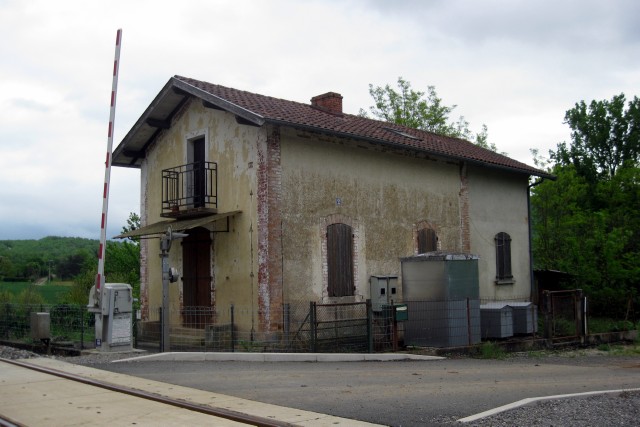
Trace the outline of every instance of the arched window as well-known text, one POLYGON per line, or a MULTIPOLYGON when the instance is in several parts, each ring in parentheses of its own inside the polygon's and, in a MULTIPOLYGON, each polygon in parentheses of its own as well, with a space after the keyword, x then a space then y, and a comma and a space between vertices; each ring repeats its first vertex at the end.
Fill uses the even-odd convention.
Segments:
POLYGON ((354 282, 353 241, 353 234, 352 227, 346 224, 340 223, 337 223, 327 226, 327 257, 328 279, 328 293, 329 297, 337 297, 350 296, 354 295, 354 282))
POLYGON ((510 235, 504 232, 500 232, 495 236, 496 254, 496 278, 498 281, 503 280, 509 280, 513 278, 511 267, 511 240, 510 235))
POLYGON ((438 241, 436 233, 432 228, 423 228, 418 230, 417 237, 418 253, 424 253, 428 252, 437 251, 437 241, 438 241))

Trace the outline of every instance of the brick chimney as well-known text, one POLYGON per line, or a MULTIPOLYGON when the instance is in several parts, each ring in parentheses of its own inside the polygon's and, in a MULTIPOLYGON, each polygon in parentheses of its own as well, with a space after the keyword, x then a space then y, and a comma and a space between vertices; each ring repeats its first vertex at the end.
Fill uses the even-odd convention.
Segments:
POLYGON ((343 97, 339 94, 334 92, 329 92, 324 94, 316 96, 311 99, 311 105, 322 110, 335 114, 342 114, 342 101, 343 97))

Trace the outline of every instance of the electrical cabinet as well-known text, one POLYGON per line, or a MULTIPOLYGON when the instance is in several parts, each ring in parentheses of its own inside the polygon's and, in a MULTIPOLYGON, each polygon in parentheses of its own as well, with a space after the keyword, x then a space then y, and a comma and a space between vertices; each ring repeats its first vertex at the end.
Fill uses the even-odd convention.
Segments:
POLYGON ((133 299, 131 286, 127 284, 117 283, 105 283, 105 300, 102 305, 103 323, 103 340, 102 347, 108 349, 115 347, 120 350, 122 346, 128 346, 129 348, 133 345, 132 338, 132 305, 133 299))
POLYGON ((373 312, 380 312, 383 310, 383 306, 399 299, 398 278, 397 276, 374 276, 376 275, 370 277, 370 295, 373 312))
POLYGON ((31 312, 30 316, 31 338, 35 340, 49 340, 51 335, 50 332, 50 313, 46 312, 31 312))

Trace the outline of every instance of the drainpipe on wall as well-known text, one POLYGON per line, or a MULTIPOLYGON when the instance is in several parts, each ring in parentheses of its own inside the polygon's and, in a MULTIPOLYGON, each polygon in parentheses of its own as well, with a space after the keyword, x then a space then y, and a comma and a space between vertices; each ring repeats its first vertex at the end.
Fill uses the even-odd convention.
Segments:
POLYGON ((540 178, 539 180, 528 185, 527 190, 527 199, 528 221, 528 235, 529 254, 530 286, 530 299, 533 303, 534 299, 534 273, 533 266, 532 243, 532 217, 530 197, 530 192, 532 188, 542 183, 545 178, 540 178))

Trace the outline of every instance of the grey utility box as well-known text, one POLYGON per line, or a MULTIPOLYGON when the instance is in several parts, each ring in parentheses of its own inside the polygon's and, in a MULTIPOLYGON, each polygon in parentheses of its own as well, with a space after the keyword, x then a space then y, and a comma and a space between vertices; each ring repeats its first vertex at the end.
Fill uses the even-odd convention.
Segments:
POLYGON ((379 312, 383 310, 383 306, 389 304, 392 300, 396 301, 399 299, 398 278, 397 276, 370 276, 370 295, 373 312, 379 312))
POLYGON ((133 344, 132 335, 132 307, 133 299, 131 286, 127 284, 117 283, 105 283, 105 300, 102 305, 103 323, 103 335, 102 350, 118 350, 131 349, 133 344))
POLYGON ((537 312, 537 306, 530 302, 509 302, 508 304, 513 308, 513 330, 514 334, 532 334, 537 332, 537 325, 538 321, 537 312))
POLYGON ((404 324, 404 337, 406 345, 437 347, 447 347, 473 345, 481 341, 480 330, 478 256, 470 254, 443 252, 430 252, 401 259, 403 294, 403 301, 407 305, 408 319, 404 324))
POLYGON ((50 313, 46 312, 31 312, 30 317, 31 338, 34 340, 50 340, 50 313))
POLYGON ((513 312, 513 308, 506 303, 494 302, 480 305, 480 311, 481 317, 480 321, 481 325, 481 334, 482 338, 506 338, 514 336, 513 312))
POLYGON ((479 292, 478 256, 469 254, 440 252, 429 252, 424 254, 403 258, 401 260, 403 291, 403 297, 405 301, 430 301, 457 300, 469 298, 478 299, 479 292))

